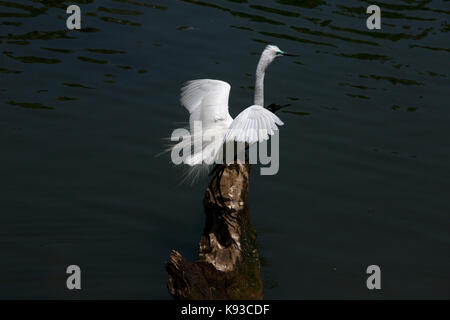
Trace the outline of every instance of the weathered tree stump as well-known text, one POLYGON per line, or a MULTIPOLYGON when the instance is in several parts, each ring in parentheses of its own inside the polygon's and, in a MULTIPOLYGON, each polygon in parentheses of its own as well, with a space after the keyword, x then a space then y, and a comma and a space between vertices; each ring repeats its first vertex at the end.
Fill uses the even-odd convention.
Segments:
POLYGON ((181 256, 179 252, 172 250, 169 260, 166 264, 166 269, 168 273, 168 288, 171 295, 176 299, 262 299, 263 289, 260 272, 260 264, 256 240, 256 232, 251 224, 247 200, 248 194, 250 164, 231 164, 222 166, 216 173, 205 193, 204 204, 206 218, 204 230, 200 240, 198 257, 195 262, 191 262, 181 256))

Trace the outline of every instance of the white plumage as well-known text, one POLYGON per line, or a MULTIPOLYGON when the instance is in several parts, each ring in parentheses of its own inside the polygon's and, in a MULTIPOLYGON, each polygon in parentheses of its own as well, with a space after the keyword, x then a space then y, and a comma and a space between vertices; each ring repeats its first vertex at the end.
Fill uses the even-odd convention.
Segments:
POLYGON ((204 79, 194 80, 186 82, 185 86, 181 89, 181 105, 185 107, 190 113, 190 123, 191 131, 193 130, 192 126, 194 121, 201 121, 204 128, 208 127, 215 124, 218 125, 223 121, 231 123, 233 120, 229 114, 228 109, 228 102, 231 86, 226 82, 218 80, 204 79))
POLYGON ((191 166, 205 164, 209 165, 214 162, 219 151, 224 143, 233 141, 251 144, 268 140, 270 135, 273 135, 283 123, 276 115, 261 106, 253 105, 245 109, 233 120, 229 113, 228 100, 231 87, 228 83, 220 80, 204 79, 188 81, 181 91, 181 104, 190 112, 190 119, 189 119, 192 144, 201 139, 202 149, 187 157, 185 163, 191 166), (195 121, 201 122, 201 130, 196 130, 195 125, 195 121))
POLYGON ((275 114, 260 106, 256 105, 252 105, 240 113, 231 123, 225 136, 225 142, 235 141, 240 142, 244 142, 251 144, 258 142, 262 142, 269 139, 269 136, 274 134, 278 129, 277 125, 281 126, 283 123, 275 114))
POLYGON ((256 72, 255 97, 255 104, 246 108, 234 119, 230 116, 228 104, 231 87, 228 83, 220 80, 204 79, 192 80, 185 83, 181 90, 181 103, 190 113, 189 123, 190 127, 190 135, 186 141, 192 151, 185 159, 184 163, 192 167, 196 167, 213 164, 217 158, 224 144, 233 141, 250 144, 258 143, 268 140, 270 136, 274 134, 283 123, 275 114, 263 107, 263 86, 265 70, 277 56, 288 55, 275 46, 269 45, 264 50, 259 61, 256 72), (194 146, 197 142, 202 147, 195 149, 194 146))

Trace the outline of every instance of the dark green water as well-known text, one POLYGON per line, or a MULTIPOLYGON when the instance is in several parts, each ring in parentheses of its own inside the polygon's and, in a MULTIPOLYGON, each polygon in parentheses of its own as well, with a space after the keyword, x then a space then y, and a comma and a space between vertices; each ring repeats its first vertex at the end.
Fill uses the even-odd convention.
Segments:
POLYGON ((450 164, 450 107, 449 103, 450 47, 450 1, 244 1, 164 1, 160 0, 48 1, 0 1, 0 298, 168 298, 164 264, 172 248, 194 260, 204 220, 202 202, 206 179, 194 186, 177 186, 181 173, 169 163, 169 156, 155 157, 163 147, 162 139, 187 118, 187 111, 179 106, 179 88, 183 81, 198 78, 219 78, 232 84, 230 112, 233 117, 253 101, 254 72, 259 54, 266 43, 276 43, 281 49, 301 54, 297 59, 278 59, 266 74, 266 103, 292 103, 290 110, 279 115, 285 123, 280 132, 280 172, 274 176, 252 175, 250 201, 253 222, 258 232, 266 298, 450 298, 450 164), (78 4, 82 10, 82 31, 67 31, 65 10, 69 4, 78 4), (67 265, 78 264, 82 270, 82 291, 75 292, 65 289, 67 265), (382 267, 382 291, 374 292, 366 289, 366 268, 373 263, 382 267), (381 6, 382 30, 370 31, 366 28, 366 7, 372 3, 381 6))

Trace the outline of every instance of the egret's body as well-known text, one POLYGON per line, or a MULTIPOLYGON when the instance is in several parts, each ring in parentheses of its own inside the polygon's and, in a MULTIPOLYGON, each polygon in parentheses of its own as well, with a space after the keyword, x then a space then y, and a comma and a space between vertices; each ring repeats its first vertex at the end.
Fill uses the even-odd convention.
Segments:
POLYGON ((269 139, 269 136, 274 134, 283 123, 275 114, 264 108, 264 77, 267 69, 277 56, 289 55, 282 51, 277 46, 269 45, 264 50, 257 65, 254 98, 254 104, 245 109, 233 120, 229 113, 228 103, 231 86, 226 82, 219 80, 203 79, 188 81, 181 90, 181 104, 189 111, 190 135, 185 141, 193 147, 196 143, 202 147, 195 149, 193 153, 185 158, 184 163, 190 166, 194 169, 203 166, 213 164, 224 144, 233 141, 246 143, 250 145, 258 142, 262 142, 269 139))

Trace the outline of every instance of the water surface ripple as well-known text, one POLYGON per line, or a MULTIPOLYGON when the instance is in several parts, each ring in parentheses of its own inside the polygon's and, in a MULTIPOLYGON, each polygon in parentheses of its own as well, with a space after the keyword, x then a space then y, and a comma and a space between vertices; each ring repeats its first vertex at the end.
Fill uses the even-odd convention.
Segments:
POLYGON ((252 102, 255 64, 263 47, 271 42, 300 56, 280 59, 270 68, 266 77, 266 103, 292 103, 291 108, 280 115, 286 125, 281 129, 280 170, 276 176, 259 176, 255 167, 251 183, 250 206, 259 241, 266 298, 449 298, 450 271, 449 234, 450 149, 449 142, 450 1, 378 1, 382 14, 382 30, 366 29, 366 9, 373 1, 215 0, 76 0, 72 1, 0 0, 0 141, 2 148, 1 165, 0 250, 0 298, 168 298, 164 262, 173 247, 193 260, 203 224, 202 201, 206 180, 192 187, 178 185, 181 173, 169 163, 168 156, 157 157, 172 129, 187 119, 186 111, 179 106, 179 88, 185 80, 208 77, 231 82, 230 112, 233 117, 252 102), (366 268, 372 264, 380 265, 383 273, 383 292, 377 295, 365 288, 366 268), (83 290, 76 292, 65 291, 65 268, 77 263, 83 270, 83 290), (66 7, 76 3, 82 8, 82 31, 66 30, 66 7))

